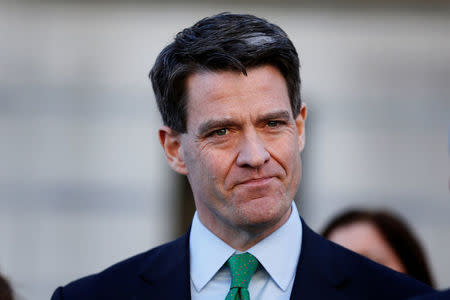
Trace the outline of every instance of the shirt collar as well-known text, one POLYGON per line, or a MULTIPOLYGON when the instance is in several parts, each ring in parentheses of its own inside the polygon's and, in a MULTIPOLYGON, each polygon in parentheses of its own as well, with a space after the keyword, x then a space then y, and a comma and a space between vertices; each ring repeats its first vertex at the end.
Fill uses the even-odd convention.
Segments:
POLYGON ((200 222, 197 212, 195 212, 191 228, 189 245, 190 249, 190 274, 195 288, 198 292, 205 286, 235 251, 235 250, 215 235, 200 222))
MULTIPOLYGON (((300 253, 302 237, 302 227, 298 212, 295 204, 293 201, 292 206, 291 214, 287 222, 266 238, 246 251, 255 256, 270 276, 283 291, 287 289, 291 280, 294 278, 300 253)), ((229 258, 237 251, 231 247, 215 235, 201 223, 196 212, 193 219, 190 235, 190 273, 192 281, 196 290, 199 291, 208 283, 229 258)))
POLYGON ((291 281, 295 276, 296 271, 301 249, 302 235, 302 226, 298 212, 295 204, 293 201, 291 214, 287 222, 270 235, 248 250, 247 251, 256 257, 260 263, 269 274, 270 276, 283 291, 286 291, 291 281))

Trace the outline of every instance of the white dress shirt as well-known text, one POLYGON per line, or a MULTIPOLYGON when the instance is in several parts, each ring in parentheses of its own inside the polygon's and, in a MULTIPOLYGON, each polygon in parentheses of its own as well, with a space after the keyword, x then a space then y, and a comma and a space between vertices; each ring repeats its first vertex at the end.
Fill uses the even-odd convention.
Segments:
MULTIPOLYGON (((252 278, 248 288, 251 300, 275 299, 281 300, 290 298, 301 249, 302 233, 302 226, 296 206, 293 201, 291 214, 287 222, 270 235, 246 251, 255 256, 260 264, 252 278)), ((231 247, 206 228, 200 221, 196 212, 193 219, 190 235, 190 257, 191 299, 198 300, 225 299, 230 287, 231 279, 230 269, 225 264, 230 256, 241 253, 231 247)))

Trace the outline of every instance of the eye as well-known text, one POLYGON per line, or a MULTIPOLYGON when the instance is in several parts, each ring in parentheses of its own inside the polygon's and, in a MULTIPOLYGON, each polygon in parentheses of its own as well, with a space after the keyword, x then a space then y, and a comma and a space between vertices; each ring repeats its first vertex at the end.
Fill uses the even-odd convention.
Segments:
POLYGON ((282 121, 272 120, 267 122, 267 126, 270 127, 274 128, 279 126, 282 125, 283 122, 282 121))
POLYGON ((212 132, 212 134, 218 136, 223 136, 225 135, 230 131, 226 128, 222 128, 217 130, 216 130, 212 132))

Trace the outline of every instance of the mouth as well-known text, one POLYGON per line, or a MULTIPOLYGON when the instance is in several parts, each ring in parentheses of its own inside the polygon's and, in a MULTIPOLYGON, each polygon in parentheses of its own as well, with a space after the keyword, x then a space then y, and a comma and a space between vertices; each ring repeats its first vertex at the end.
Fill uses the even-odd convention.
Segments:
POLYGON ((243 181, 238 183, 237 186, 241 185, 248 186, 260 186, 265 185, 271 182, 275 178, 272 176, 266 176, 268 177, 253 178, 246 180, 243 181))

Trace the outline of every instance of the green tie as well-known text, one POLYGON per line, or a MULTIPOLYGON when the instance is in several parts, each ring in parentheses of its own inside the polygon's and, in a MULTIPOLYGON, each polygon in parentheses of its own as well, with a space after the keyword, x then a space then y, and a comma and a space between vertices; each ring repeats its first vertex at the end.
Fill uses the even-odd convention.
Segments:
POLYGON ((228 259, 227 263, 230 269, 231 275, 231 284, 229 293, 227 295, 225 300, 250 300, 250 296, 248 290, 248 286, 251 278, 256 270, 258 266, 258 260, 254 256, 249 253, 245 253, 241 254, 235 255, 228 259))

